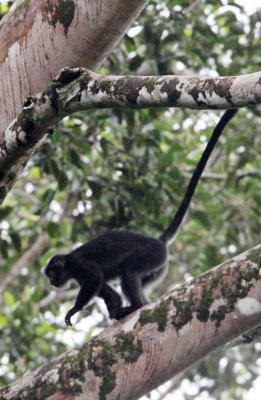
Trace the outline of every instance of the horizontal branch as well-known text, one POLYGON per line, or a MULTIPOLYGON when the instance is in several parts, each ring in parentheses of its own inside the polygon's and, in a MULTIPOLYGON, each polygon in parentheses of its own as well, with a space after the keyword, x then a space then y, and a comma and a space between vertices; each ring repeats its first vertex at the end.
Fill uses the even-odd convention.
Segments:
POLYGON ((104 108, 113 108, 128 107, 138 109, 152 107, 187 107, 193 109, 225 109, 251 106, 261 103, 261 72, 235 77, 218 77, 214 78, 206 77, 168 76, 108 76, 100 75, 82 68, 71 69, 65 68, 43 93, 28 97, 24 105, 23 110, 16 120, 11 123, 4 133, 4 137, 0 145, 0 203, 13 185, 17 175, 23 168, 28 160, 37 149, 44 138, 48 129, 65 116, 76 111, 104 108))
MULTIPOLYGON (((249 170, 241 173, 237 172, 235 177, 236 181, 237 185, 241 179, 250 177, 253 178, 261 179, 261 172, 260 170, 252 169, 254 170, 249 170)), ((201 178, 202 179, 224 180, 227 178, 227 174, 221 174, 213 172, 203 172, 201 178)), ((190 168, 183 171, 181 171, 183 176, 186 178, 190 179, 191 175, 193 172, 193 168, 190 168)))
POLYGON ((191 365, 233 339, 261 324, 261 245, 229 260, 165 295, 160 299, 146 306, 105 330, 98 336, 76 349, 65 353, 11 385, 0 389, 0 399, 7 400, 22 398, 38 400, 49 399, 54 400, 84 399, 87 393, 88 400, 101 399, 137 399, 184 370, 191 365))

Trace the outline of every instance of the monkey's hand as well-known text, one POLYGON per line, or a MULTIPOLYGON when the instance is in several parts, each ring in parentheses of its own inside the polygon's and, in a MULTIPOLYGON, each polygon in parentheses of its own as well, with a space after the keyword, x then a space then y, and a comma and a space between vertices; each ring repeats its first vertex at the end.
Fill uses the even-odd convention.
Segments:
POLYGON ((72 326, 71 319, 72 316, 77 312, 74 307, 73 308, 69 310, 65 317, 65 322, 67 326, 72 326))

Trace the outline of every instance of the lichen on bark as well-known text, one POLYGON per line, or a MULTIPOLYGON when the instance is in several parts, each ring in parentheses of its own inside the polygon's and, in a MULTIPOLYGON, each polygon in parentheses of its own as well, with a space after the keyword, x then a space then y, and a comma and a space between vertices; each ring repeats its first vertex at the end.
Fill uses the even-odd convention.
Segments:
POLYGON ((73 1, 71 0, 58 0, 56 3, 48 1, 43 13, 43 17, 45 21, 47 21, 50 25, 54 25, 55 26, 57 22, 60 22, 64 27, 64 31, 67 36, 68 30, 73 20, 75 11, 75 5, 73 1))

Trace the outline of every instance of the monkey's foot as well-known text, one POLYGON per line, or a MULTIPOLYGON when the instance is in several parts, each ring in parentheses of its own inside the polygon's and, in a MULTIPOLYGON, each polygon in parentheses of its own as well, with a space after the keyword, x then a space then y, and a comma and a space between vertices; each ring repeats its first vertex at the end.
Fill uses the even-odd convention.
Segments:
POLYGON ((123 307, 119 309, 114 317, 117 320, 119 320, 130 314, 136 310, 137 309, 132 306, 127 306, 129 307, 123 307))

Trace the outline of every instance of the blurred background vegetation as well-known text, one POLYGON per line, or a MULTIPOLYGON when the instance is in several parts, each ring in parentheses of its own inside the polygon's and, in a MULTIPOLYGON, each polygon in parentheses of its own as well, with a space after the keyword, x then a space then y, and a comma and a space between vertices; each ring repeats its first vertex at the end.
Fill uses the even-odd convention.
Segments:
MULTIPOLYGON (((181 200, 192 172, 220 115, 219 112, 180 109, 142 110, 127 110, 101 110, 77 113, 61 121, 21 176, 0 210, 0 303, 0 386, 9 383, 74 345, 82 342, 108 325, 107 313, 101 300, 87 307, 75 321, 75 328, 66 328, 63 317, 71 305, 70 292, 58 295, 62 300, 62 306, 40 271, 50 257, 58 252, 68 252, 76 246, 91 239, 109 229, 122 227, 158 237, 174 214, 181 200), (4 280, 14 271, 10 283, 4 280)), ((261 8, 248 16, 236 1, 198 0, 152 1, 99 71, 105 74, 131 74, 234 75, 250 73, 261 69, 261 8)), ((261 192, 260 151, 261 147, 260 122, 261 108, 241 110, 225 132, 211 159, 197 190, 188 218, 170 252, 171 264, 169 275, 152 294, 150 298, 155 298, 188 279, 257 244, 260 240, 261 218, 261 192)), ((238 347, 232 347, 211 356, 179 377, 173 384, 169 384, 151 394, 153 399, 172 399, 171 391, 180 386, 176 399, 252 399, 250 388, 256 386, 261 364, 261 344, 257 342, 238 347)), ((1 4, 1 18, 8 9, 10 2, 1 4)))

